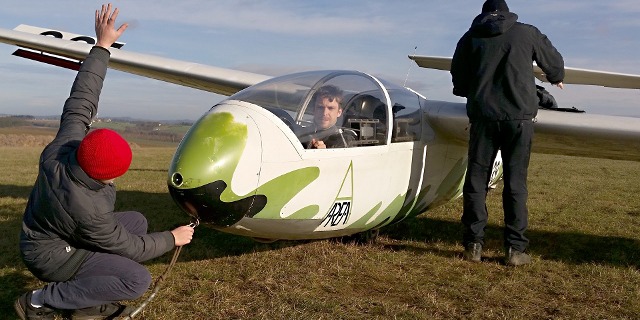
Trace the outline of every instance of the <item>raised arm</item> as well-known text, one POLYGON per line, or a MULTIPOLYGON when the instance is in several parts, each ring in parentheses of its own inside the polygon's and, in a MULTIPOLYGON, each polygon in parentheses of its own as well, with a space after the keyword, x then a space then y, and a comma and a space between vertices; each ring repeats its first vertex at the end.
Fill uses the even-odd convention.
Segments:
POLYGON ((103 4, 100 11, 96 10, 95 15, 95 31, 97 39, 96 46, 102 47, 108 50, 115 41, 122 35, 129 25, 124 22, 116 31, 115 24, 120 9, 116 8, 111 13, 112 6, 110 2, 107 6, 103 4))

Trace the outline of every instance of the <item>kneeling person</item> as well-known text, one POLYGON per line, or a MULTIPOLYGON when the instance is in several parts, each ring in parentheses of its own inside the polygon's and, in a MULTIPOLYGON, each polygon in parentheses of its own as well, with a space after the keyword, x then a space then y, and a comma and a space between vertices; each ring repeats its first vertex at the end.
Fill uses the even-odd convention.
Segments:
POLYGON ((106 129, 98 129, 85 134, 98 110, 98 102, 110 56, 109 48, 127 28, 125 23, 115 31, 114 25, 119 9, 112 11, 110 3, 95 14, 96 43, 82 64, 63 108, 59 129, 53 141, 45 147, 40 157, 38 176, 25 209, 20 237, 20 250, 25 265, 39 279, 47 283, 44 287, 24 294, 15 301, 14 308, 21 319, 54 319, 56 313, 68 313, 73 318, 110 318, 128 313, 124 305, 120 305, 118 301, 137 299, 147 291, 151 283, 151 274, 140 262, 160 256, 175 247, 190 243, 194 231, 192 227, 184 226, 165 232, 147 233, 147 220, 140 212, 114 212, 116 195, 114 181, 129 169, 133 153, 128 144, 117 132, 106 129))

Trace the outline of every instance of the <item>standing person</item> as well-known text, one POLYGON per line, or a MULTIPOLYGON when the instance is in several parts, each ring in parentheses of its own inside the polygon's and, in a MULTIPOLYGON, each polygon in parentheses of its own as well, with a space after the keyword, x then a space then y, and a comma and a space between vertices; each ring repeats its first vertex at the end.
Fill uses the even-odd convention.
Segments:
POLYGON ((103 318, 126 314, 125 306, 116 301, 140 298, 151 285, 151 275, 140 262, 160 256, 173 248, 190 243, 194 230, 188 226, 179 227, 171 231, 147 233, 147 219, 138 212, 114 212, 116 191, 113 180, 128 171, 132 156, 128 143, 115 131, 100 129, 87 133, 93 117, 97 114, 98 102, 110 55, 109 48, 127 28, 127 24, 114 28, 119 11, 108 4, 95 13, 95 28, 97 42, 82 64, 63 108, 59 130, 55 138, 42 152, 39 163, 39 173, 25 210, 20 237, 20 250, 25 265, 39 279, 48 283, 44 287, 24 294, 15 301, 14 308, 21 319, 54 319, 55 314, 63 311, 74 319, 103 318))
POLYGON ((530 257, 525 251, 529 242, 524 234, 528 225, 527 192, 527 176, 533 133, 533 119, 537 114, 538 104, 532 66, 533 61, 542 69, 550 83, 563 89, 564 67, 563 58, 546 36, 533 26, 517 22, 518 15, 510 12, 504 0, 487 0, 483 5, 481 14, 474 19, 470 28, 459 40, 452 60, 451 71, 454 94, 467 98, 466 108, 470 124, 470 135, 467 172, 463 188, 463 214, 461 220, 464 226, 463 239, 465 260, 480 262, 484 242, 484 234, 488 216, 486 198, 492 164, 499 149, 502 153, 504 173, 503 207, 505 227, 504 231, 505 261, 508 265, 522 265, 530 262, 530 257))

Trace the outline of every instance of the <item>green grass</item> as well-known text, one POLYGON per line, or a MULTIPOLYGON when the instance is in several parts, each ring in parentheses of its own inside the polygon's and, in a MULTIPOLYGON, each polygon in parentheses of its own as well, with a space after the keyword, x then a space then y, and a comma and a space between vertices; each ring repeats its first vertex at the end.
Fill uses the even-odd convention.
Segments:
MULTIPOLYGON (((640 314, 640 162, 533 154, 529 180, 530 239, 533 264, 513 269, 502 264, 502 220, 500 186, 489 195, 490 218, 484 263, 474 264, 461 260, 460 223, 461 202, 457 201, 384 229, 374 245, 358 245, 332 240, 292 242, 285 241, 268 244, 256 243, 250 239, 221 233, 205 226, 197 227, 193 243, 183 248, 180 258, 156 297, 137 318, 142 319, 638 319, 640 314)), ((0 148, 0 232, 6 235, 0 241, 0 319, 14 319, 12 303, 23 292, 43 285, 28 272, 20 260, 17 244, 22 214, 37 171, 38 148, 0 148)), ((167 193, 166 173, 174 148, 134 148, 134 161, 130 171, 118 181, 117 209, 142 211, 147 217, 152 230, 158 231, 189 222, 187 216, 180 212, 167 193)), ((168 254, 145 264, 156 278, 164 271, 172 256, 168 254)))

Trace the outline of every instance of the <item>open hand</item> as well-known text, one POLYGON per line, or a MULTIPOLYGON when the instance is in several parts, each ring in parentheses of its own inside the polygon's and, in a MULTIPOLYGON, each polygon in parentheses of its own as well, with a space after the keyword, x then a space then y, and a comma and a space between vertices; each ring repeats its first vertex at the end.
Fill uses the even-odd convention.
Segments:
POLYGON ((122 34, 128 27, 127 23, 122 24, 116 31, 115 26, 115 22, 120 9, 116 8, 111 13, 112 6, 110 2, 107 6, 103 4, 100 11, 96 10, 95 15, 95 29, 97 40, 96 46, 99 46, 108 49, 122 34))

